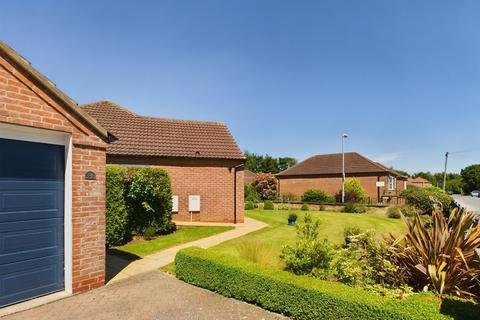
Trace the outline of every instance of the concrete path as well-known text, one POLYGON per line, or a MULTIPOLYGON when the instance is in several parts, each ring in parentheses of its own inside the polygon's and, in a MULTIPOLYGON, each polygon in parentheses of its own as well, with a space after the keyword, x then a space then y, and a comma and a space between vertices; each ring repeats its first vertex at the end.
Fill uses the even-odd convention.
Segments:
MULTIPOLYGON (((130 261, 111 255, 107 255, 107 278, 111 280, 107 283, 111 283, 128 278, 132 276, 158 269, 173 262, 176 254, 180 250, 185 248, 194 246, 202 248, 208 248, 263 228, 268 225, 264 223, 250 218, 245 218, 245 223, 234 225, 235 229, 208 237, 176 246, 145 257, 139 260, 130 261)), ((209 224, 212 225, 219 225, 217 224, 209 224)))
POLYGON ((274 319, 287 319, 280 315, 269 312, 255 306, 237 300, 226 298, 215 293, 187 284, 161 272, 153 271, 92 291, 67 298, 39 307, 5 317, 1 320, 58 320, 62 319, 77 320, 93 319, 98 320, 121 320, 125 319, 152 320, 160 320, 164 319, 173 320, 193 319, 197 320, 208 319, 263 319, 267 320, 274 319))

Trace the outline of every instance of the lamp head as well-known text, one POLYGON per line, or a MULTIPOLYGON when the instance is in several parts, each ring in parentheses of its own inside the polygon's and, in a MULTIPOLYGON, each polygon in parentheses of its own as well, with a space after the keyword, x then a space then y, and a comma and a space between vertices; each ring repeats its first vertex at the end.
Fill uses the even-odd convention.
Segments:
POLYGON ((342 138, 346 138, 349 136, 345 133, 343 133, 342 136, 342 138))

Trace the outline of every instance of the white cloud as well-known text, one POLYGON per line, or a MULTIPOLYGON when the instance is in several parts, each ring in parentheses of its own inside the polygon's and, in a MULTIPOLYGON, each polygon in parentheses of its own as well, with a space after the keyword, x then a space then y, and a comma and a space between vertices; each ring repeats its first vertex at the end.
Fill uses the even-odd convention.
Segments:
POLYGON ((391 162, 395 160, 399 157, 401 153, 399 152, 389 152, 391 153, 386 153, 373 157, 373 160, 377 162, 384 163, 386 163, 391 162))

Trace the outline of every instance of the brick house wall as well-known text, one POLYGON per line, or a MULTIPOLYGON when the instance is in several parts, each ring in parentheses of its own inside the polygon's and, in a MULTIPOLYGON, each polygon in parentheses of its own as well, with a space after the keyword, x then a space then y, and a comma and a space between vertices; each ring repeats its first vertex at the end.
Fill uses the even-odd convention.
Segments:
POLYGON ((0 56, 0 122, 57 131, 72 134, 72 236, 73 240, 72 249, 72 287, 74 294, 104 285, 105 275, 105 185, 106 143, 87 127, 83 121, 70 114, 58 99, 53 98, 42 90, 39 85, 19 71, 8 61, 0 56), (83 176, 87 170, 95 171, 97 180, 93 181, 86 181, 83 176))
MULTIPOLYGON (((189 221, 191 217, 188 211, 188 195, 200 195, 201 199, 201 211, 192 215, 193 221, 223 222, 234 222, 234 191, 235 171, 234 167, 243 163, 238 161, 214 159, 142 157, 107 155, 107 162, 110 164, 129 165, 139 165, 158 166, 165 169, 169 174, 171 179, 173 195, 179 196, 179 207, 178 213, 173 213, 173 219, 179 221, 189 221)), ((237 168, 236 176, 236 215, 238 223, 243 223, 244 219, 244 173, 243 168, 237 168)))
MULTIPOLYGON (((323 191, 330 195, 335 195, 341 190, 342 180, 341 176, 323 176, 321 177, 283 177, 279 179, 280 193, 282 194, 291 193, 300 196, 308 189, 318 189, 323 191)), ((377 199, 378 195, 378 189, 376 186, 376 181, 383 181, 385 186, 386 187, 380 187, 380 197, 388 190, 388 176, 385 175, 381 176, 347 176, 347 178, 352 177, 357 179, 365 190, 365 195, 373 199, 377 199)), ((405 189, 404 180, 397 179, 396 192, 398 193, 405 189)))

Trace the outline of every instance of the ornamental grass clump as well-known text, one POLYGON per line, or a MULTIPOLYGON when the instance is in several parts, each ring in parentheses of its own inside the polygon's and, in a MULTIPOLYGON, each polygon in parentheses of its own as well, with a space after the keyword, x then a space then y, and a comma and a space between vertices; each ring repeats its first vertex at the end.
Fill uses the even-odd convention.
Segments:
POLYGON ((403 236, 396 238, 390 234, 389 245, 390 259, 399 269, 404 282, 418 290, 431 289, 438 293, 441 297, 447 294, 451 294, 466 298, 480 299, 480 258, 478 254, 480 247, 480 227, 473 225, 473 215, 463 210, 453 209, 447 219, 440 209, 432 212, 432 224, 428 229, 420 214, 414 212, 413 221, 409 220, 402 215, 402 219, 407 227, 407 231, 403 236))

